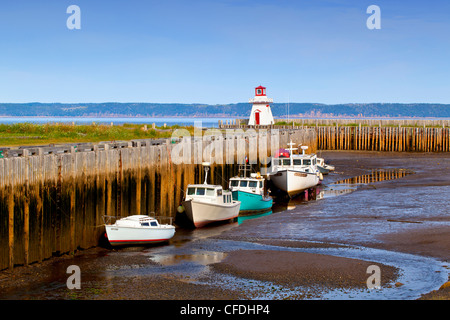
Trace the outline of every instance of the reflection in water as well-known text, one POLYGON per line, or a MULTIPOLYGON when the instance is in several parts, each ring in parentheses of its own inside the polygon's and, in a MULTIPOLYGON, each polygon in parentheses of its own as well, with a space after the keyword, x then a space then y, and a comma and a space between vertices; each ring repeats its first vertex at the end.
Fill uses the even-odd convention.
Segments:
POLYGON ((251 219, 253 219, 265 216, 272 214, 272 210, 270 210, 265 212, 249 215, 239 215, 237 219, 237 221, 239 225, 243 223, 245 221, 251 219))
POLYGON ((416 173, 413 170, 393 168, 395 169, 373 169, 370 173, 338 181, 328 185, 324 184, 318 185, 315 189, 315 196, 311 196, 311 192, 307 197, 303 196, 290 199, 276 198, 273 208, 273 212, 278 212, 295 209, 297 206, 306 204, 311 200, 319 200, 346 194, 356 191, 358 185, 396 179, 401 178, 407 175, 416 173))
POLYGON ((341 186, 331 186, 333 187, 324 186, 321 188, 317 195, 316 200, 324 199, 350 193, 356 190, 356 186, 343 185, 341 186))
POLYGON ((223 252, 214 252, 205 251, 195 254, 175 254, 177 255, 167 254, 153 255, 149 258, 153 261, 161 264, 165 266, 175 265, 186 262, 194 262, 202 265, 206 265, 216 263, 221 261, 225 258, 227 254, 223 252))
POLYGON ((339 181, 338 181, 333 184, 365 184, 389 180, 401 178, 407 175, 415 173, 414 171, 406 169, 372 169, 371 173, 339 181))

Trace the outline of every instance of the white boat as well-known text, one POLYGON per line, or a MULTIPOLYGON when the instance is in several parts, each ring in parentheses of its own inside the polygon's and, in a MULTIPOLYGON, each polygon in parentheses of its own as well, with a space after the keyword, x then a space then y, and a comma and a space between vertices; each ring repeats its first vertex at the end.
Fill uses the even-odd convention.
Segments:
POLYGON ((184 201, 182 202, 182 206, 184 209, 189 220, 191 220, 195 227, 202 227, 212 222, 223 221, 233 219, 238 216, 241 202, 232 199, 232 193, 227 190, 223 190, 222 186, 207 184, 207 175, 209 168, 209 163, 203 163, 206 172, 204 184, 192 184, 188 185, 184 201))
POLYGON ((317 156, 314 154, 305 154, 305 150, 309 147, 305 146, 302 146, 303 154, 293 154, 292 151, 298 148, 292 148, 293 143, 291 141, 289 152, 285 151, 282 155, 276 154, 271 160, 271 172, 269 172, 269 177, 275 187, 287 193, 291 197, 295 196, 302 192, 319 184, 323 177, 317 167, 317 156))
POLYGON ((320 172, 325 175, 329 173, 330 171, 334 171, 335 169, 335 167, 331 165, 325 163, 325 161, 323 158, 319 158, 318 156, 317 161, 317 166, 320 172))
MULTIPOLYGON (((130 216, 118 219, 112 216, 104 216, 105 221, 106 235, 111 245, 127 245, 144 244, 164 242, 169 240, 175 235, 175 227, 171 224, 160 224, 156 218, 146 215, 132 215, 130 216)), ((160 217, 163 218, 167 218, 171 220, 171 217, 160 217)))

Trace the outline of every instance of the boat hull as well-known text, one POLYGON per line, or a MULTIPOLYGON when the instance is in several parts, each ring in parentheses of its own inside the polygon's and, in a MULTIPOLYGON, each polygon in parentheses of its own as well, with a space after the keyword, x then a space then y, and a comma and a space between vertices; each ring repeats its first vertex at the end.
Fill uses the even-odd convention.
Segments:
POLYGON ((183 201, 182 204, 185 209, 186 215, 190 221, 194 224, 195 227, 199 228, 211 223, 220 221, 224 221, 236 218, 238 216, 240 207, 240 201, 236 201, 228 204, 221 204, 207 203, 198 201, 191 199, 192 200, 183 201))
POLYGON ((266 210, 271 208, 273 204, 273 200, 270 196, 265 198, 260 194, 255 194, 247 192, 242 191, 233 191, 232 194, 233 200, 237 200, 241 202, 240 208, 240 212, 243 213, 266 210))
POLYGON ((280 170, 275 174, 271 174, 270 178, 273 184, 279 189, 287 193, 291 197, 297 195, 303 191, 316 186, 319 184, 320 180, 318 175, 314 173, 307 173, 291 170, 280 170))
POLYGON ((165 242, 169 240, 174 236, 175 232, 175 226, 153 227, 129 227, 110 225, 105 225, 107 237, 110 244, 114 246, 119 245, 134 245, 139 244, 139 245, 165 242))

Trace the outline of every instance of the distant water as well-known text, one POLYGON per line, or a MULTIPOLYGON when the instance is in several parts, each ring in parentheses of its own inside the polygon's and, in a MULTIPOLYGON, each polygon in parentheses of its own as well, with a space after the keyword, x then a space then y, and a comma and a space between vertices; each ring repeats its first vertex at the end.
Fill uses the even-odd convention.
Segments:
POLYGON ((226 121, 235 120, 232 118, 196 118, 188 117, 190 118, 174 117, 161 118, 143 117, 69 117, 0 117, 0 124, 28 123, 43 124, 48 123, 91 124, 94 122, 97 124, 110 124, 121 125, 125 123, 152 125, 154 122, 156 126, 163 126, 165 123, 168 126, 174 125, 187 126, 194 126, 195 122, 201 122, 201 126, 206 127, 218 127, 218 121, 221 120, 226 121))

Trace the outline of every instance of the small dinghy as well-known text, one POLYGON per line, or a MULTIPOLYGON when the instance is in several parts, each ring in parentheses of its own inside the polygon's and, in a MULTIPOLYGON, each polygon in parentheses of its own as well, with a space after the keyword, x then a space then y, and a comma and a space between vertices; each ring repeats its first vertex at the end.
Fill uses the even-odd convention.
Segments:
POLYGON ((158 217, 161 219, 163 218, 170 219, 170 224, 160 224, 156 218, 146 215, 132 215, 130 216, 118 219, 113 216, 104 216, 106 232, 107 237, 111 245, 130 245, 156 243, 164 242, 169 240, 175 235, 175 228, 171 223, 171 217, 158 217))

